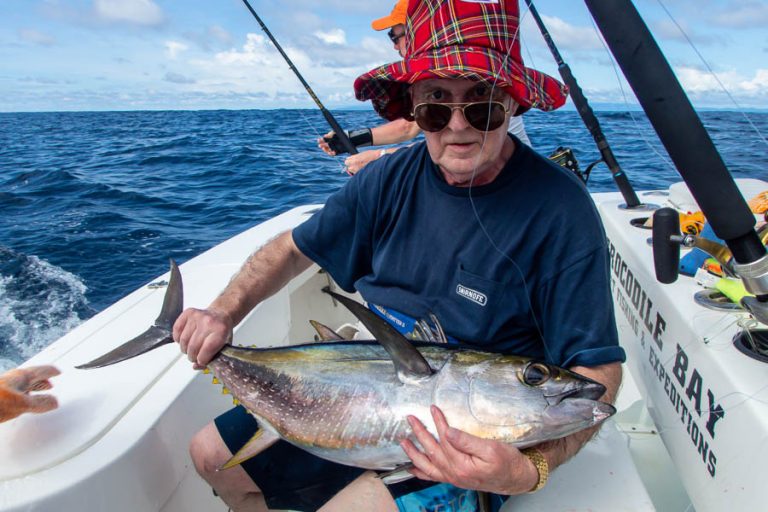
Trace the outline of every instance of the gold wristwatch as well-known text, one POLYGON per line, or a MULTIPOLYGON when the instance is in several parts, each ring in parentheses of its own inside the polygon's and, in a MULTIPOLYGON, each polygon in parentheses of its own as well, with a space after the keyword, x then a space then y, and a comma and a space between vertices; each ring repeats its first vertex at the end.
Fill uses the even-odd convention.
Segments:
POLYGON ((549 468, 547 460, 539 450, 535 448, 527 448, 520 451, 532 462, 536 468, 538 473, 538 481, 527 493, 535 493, 544 487, 548 479, 549 473, 549 468))

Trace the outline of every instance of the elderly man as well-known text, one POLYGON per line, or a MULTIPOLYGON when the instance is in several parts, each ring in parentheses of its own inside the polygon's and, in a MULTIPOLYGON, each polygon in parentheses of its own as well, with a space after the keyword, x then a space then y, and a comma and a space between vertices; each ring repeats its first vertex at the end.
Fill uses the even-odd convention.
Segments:
MULTIPOLYGON (((422 131, 418 124, 405 118, 397 118, 387 123, 371 128, 365 128, 354 130, 349 133, 352 142, 356 147, 377 146, 396 144, 408 141, 418 136, 422 131)), ((399 0, 394 7, 389 15, 375 20, 370 24, 374 30, 380 31, 389 29, 387 34, 395 49, 404 58, 407 50, 406 27, 406 20, 408 0, 399 0)), ((347 173, 351 175, 355 174, 368 164, 385 155, 398 151, 398 147, 384 149, 364 150, 345 159, 344 167, 347 173)), ((317 140, 319 148, 331 156, 346 152, 337 136, 332 131, 317 140)), ((525 144, 531 146, 531 142, 526 132, 522 116, 513 116, 510 120, 508 130, 525 144)))
MULTIPOLYGON (((593 204, 578 179, 534 152, 507 132, 510 117, 533 107, 551 111, 565 102, 565 88, 553 79, 521 64, 517 1, 411 0, 408 11, 409 51, 403 61, 372 70, 354 82, 358 99, 369 100, 385 119, 411 118, 425 131, 425 141, 370 164, 377 171, 357 174, 311 219, 257 251, 207 310, 186 310, 174 326, 174 337, 196 366, 205 365, 232 336, 232 329, 254 307, 315 261, 328 271, 343 290, 358 290, 375 311, 401 326, 434 312, 453 341, 483 346, 486 350, 524 355, 569 368, 606 385, 606 400, 613 400, 621 379, 622 349, 618 346, 610 292, 606 238, 593 204), (485 299, 473 300, 459 290, 470 289, 485 299)), ((252 417, 239 408, 224 414, 195 437, 190 448, 197 469, 233 509, 360 510, 427 510, 452 508, 473 510, 477 489, 503 496, 540 490, 549 472, 576 453, 595 431, 587 431, 522 451, 503 443, 478 438, 450 427, 438 407, 432 410, 439 438, 432 437, 422 422, 430 418, 408 418, 418 445, 405 440, 401 446, 412 460, 415 479, 386 487, 373 473, 320 460, 281 441, 263 449, 257 456, 232 470, 214 471, 248 440, 257 427, 252 417)))

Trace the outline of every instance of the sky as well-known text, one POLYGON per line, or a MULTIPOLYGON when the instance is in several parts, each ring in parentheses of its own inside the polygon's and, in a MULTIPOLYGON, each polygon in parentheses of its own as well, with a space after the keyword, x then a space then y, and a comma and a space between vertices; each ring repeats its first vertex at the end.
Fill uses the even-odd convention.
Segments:
MULTIPOLYGON (((0 112, 313 108, 314 103, 240 0, 0 0, 0 112)), ((768 109, 768 0, 634 0, 696 108, 768 109)), ((251 0, 251 4, 328 109, 371 108, 353 98, 352 83, 359 74, 398 58, 385 33, 372 30, 369 22, 390 12, 395 0, 251 0)), ((592 104, 637 105, 630 87, 616 76, 619 72, 597 33, 584 3, 576 0, 539 0, 536 4, 562 54, 592 104)), ((526 64, 558 77, 557 68, 523 1, 521 0, 523 54, 526 64)))

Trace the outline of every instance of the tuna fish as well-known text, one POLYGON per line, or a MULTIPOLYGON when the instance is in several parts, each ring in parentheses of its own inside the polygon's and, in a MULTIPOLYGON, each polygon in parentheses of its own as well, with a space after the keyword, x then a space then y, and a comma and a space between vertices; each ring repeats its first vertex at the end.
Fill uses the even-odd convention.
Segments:
MULTIPOLYGON (((392 470, 410 463, 399 442, 412 436, 406 417, 414 414, 435 434, 429 407, 434 404, 441 408, 451 426, 483 438, 507 442, 521 448, 568 435, 601 422, 616 412, 612 405, 599 401, 606 387, 566 369, 514 355, 503 355, 455 345, 411 342, 366 307, 350 298, 325 290, 352 311, 369 330, 376 340, 311 343, 279 348, 247 348, 226 345, 208 366, 238 401, 247 408, 265 430, 324 459, 368 469, 392 470)), ((161 315, 149 331, 80 368, 102 367, 134 356, 171 341, 171 329, 181 305, 181 276, 172 262, 172 275, 161 315)))

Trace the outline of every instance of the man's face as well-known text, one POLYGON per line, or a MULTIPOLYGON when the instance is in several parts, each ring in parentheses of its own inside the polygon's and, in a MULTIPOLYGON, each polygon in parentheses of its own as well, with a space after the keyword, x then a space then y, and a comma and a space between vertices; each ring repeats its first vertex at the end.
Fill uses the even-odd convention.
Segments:
POLYGON ((405 24, 396 24, 388 31, 388 35, 394 46, 394 49, 399 52, 400 56, 404 58, 406 49, 405 30, 405 24))
MULTIPOLYGON (((480 185, 491 182, 499 173, 514 150, 514 144, 507 136, 510 113, 506 114, 504 121, 497 129, 486 132, 474 128, 467 122, 462 111, 457 108, 452 111, 450 122, 439 132, 423 132, 431 158, 440 168, 447 183, 456 186, 480 185)), ((412 101, 414 106, 423 103, 461 103, 499 101, 512 113, 516 108, 516 104, 506 93, 496 88, 491 96, 491 86, 480 82, 462 79, 431 79, 417 82, 412 88, 412 101)))

